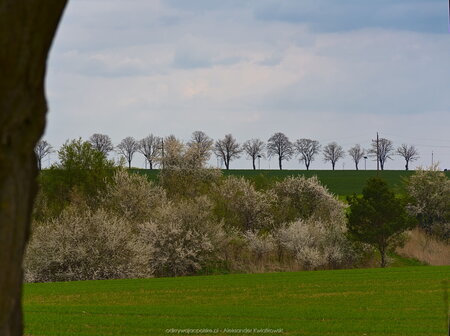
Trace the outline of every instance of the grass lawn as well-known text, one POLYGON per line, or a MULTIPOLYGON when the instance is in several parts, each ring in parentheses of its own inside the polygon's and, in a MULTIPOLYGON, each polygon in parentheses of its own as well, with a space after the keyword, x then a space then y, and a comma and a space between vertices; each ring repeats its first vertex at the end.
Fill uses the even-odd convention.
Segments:
MULTIPOLYGON (((446 335, 446 326, 442 285, 443 279, 450 279, 450 266, 436 267, 423 266, 380 269, 360 269, 350 270, 227 275, 149 279, 30 284, 25 285, 24 300, 26 335, 96 335, 168 335, 166 329, 216 329, 218 333, 202 333, 208 335, 228 335, 235 334, 223 329, 283 329, 283 335, 446 335)), ((259 335, 277 335, 281 333, 259 333, 259 335)))

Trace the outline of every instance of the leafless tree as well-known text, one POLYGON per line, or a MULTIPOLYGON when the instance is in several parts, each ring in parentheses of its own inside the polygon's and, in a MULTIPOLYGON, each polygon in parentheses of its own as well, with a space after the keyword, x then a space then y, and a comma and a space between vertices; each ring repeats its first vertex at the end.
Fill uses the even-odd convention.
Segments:
POLYGON ((417 149, 413 145, 409 146, 406 144, 402 144, 401 146, 397 148, 397 154, 401 156, 405 159, 406 164, 405 165, 405 170, 408 171, 409 169, 409 163, 418 159, 419 157, 419 153, 417 149))
POLYGON ((126 138, 122 140, 120 144, 116 147, 119 154, 125 157, 125 158, 128 162, 129 168, 131 168, 131 164, 134 154, 138 151, 139 147, 139 143, 132 137, 126 137, 126 138))
POLYGON ((151 134, 144 138, 139 141, 139 146, 138 151, 143 154, 149 164, 149 168, 153 170, 153 165, 158 161, 161 155, 161 138, 151 134))
POLYGON ((348 150, 348 152, 352 158, 355 164, 356 171, 357 170, 359 170, 358 166, 360 161, 365 155, 365 150, 358 144, 357 144, 348 150))
POLYGON ((323 150, 324 160, 326 162, 330 161, 332 165, 332 169, 335 170, 335 165, 338 160, 345 157, 345 153, 342 147, 335 142, 332 142, 325 146, 323 150))
POLYGON ((372 140, 371 148, 368 152, 373 158, 374 156, 376 160, 379 160, 381 170, 384 170, 384 166, 387 159, 392 159, 391 155, 393 154, 394 150, 393 142, 391 140, 384 138, 380 138, 378 141, 378 147, 377 144, 377 140, 372 140))
POLYGON ((269 138, 267 145, 267 150, 269 158, 273 156, 278 156, 279 168, 282 171, 282 161, 286 159, 286 161, 291 159, 294 153, 293 144, 290 142, 288 137, 284 134, 280 132, 277 132, 269 138))
POLYGON ((320 147, 320 145, 318 141, 309 139, 302 138, 297 140, 294 145, 296 151, 300 157, 299 160, 304 162, 307 169, 308 171, 312 161, 313 161, 315 156, 319 153, 320 147))
POLYGON ((188 152, 190 152, 190 156, 195 166, 200 167, 204 166, 209 159, 210 159, 211 153, 213 147, 214 141, 202 131, 196 131, 192 133, 191 140, 187 144, 188 148, 188 152))
POLYGON ((47 108, 45 96, 45 76, 48 52, 66 4, 66 0, 52 1, 30 0, 0 0, 0 67, 1 71, 0 82, 0 136, 0 205, 0 245, 0 335, 17 336, 22 335, 23 330, 22 315, 22 300, 23 255, 29 235, 31 214, 37 189, 36 177, 38 173, 34 149, 44 130, 47 108))
POLYGON ((52 147, 47 141, 43 140, 39 140, 35 147, 35 152, 37 160, 38 168, 40 171, 42 168, 42 160, 48 155, 54 151, 52 147))
POLYGON ((241 149, 235 138, 231 134, 227 134, 224 138, 215 142, 214 148, 214 152, 216 156, 222 159, 224 163, 227 170, 229 170, 230 163, 232 159, 240 157, 241 149))
POLYGON ((95 133, 89 139, 89 141, 93 147, 95 149, 101 152, 106 156, 114 149, 111 139, 108 135, 95 133))
POLYGON ((252 140, 247 140, 243 145, 243 150, 248 156, 248 157, 252 159, 253 168, 255 171, 256 167, 255 162, 257 158, 260 158, 264 156, 263 152, 265 148, 265 146, 264 142, 258 139, 250 139, 252 140))

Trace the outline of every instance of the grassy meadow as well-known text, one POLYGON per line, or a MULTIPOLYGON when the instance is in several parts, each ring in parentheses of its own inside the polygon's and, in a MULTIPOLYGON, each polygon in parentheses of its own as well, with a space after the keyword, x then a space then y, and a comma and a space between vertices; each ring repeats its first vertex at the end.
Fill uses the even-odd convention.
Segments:
MULTIPOLYGON (((242 176, 253 181, 258 188, 264 188, 269 186, 277 180, 281 180, 288 176, 294 176, 303 175, 307 177, 317 176, 320 181, 334 194, 343 196, 350 195, 354 193, 361 193, 366 180, 371 177, 376 176, 377 172, 373 170, 337 170, 333 171, 329 170, 257 170, 223 170, 224 175, 242 176)), ((403 179, 413 174, 413 171, 389 170, 379 171, 379 175, 388 182, 391 187, 397 189, 401 188, 403 179)), ((157 180, 158 176, 159 170, 152 170, 136 169, 135 171, 146 175, 153 180, 157 180)), ((450 172, 447 172, 447 176, 450 177, 450 172)))
POLYGON ((203 329, 201 333, 191 331, 193 335, 229 335, 233 334, 302 335, 446 335, 446 324, 442 281, 450 278, 450 266, 429 267, 406 267, 382 269, 369 269, 251 274, 165 278, 26 284, 24 294, 26 334, 35 336, 56 335, 98 336, 103 335, 167 335, 169 331, 183 333, 182 329, 203 329))

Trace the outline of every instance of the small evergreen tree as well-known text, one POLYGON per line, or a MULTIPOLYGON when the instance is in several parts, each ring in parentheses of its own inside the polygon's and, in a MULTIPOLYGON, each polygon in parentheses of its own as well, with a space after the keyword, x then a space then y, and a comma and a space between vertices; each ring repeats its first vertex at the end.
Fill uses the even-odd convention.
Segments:
POLYGON ((386 267, 386 255, 388 251, 393 249, 399 245, 401 241, 399 238, 404 231, 412 227, 414 223, 413 218, 408 215, 402 203, 389 188, 386 182, 378 177, 369 178, 364 188, 362 197, 355 195, 348 198, 348 202, 350 206, 350 211, 348 215, 348 231, 351 237, 356 240, 373 246, 380 252, 381 258, 381 267, 386 267))

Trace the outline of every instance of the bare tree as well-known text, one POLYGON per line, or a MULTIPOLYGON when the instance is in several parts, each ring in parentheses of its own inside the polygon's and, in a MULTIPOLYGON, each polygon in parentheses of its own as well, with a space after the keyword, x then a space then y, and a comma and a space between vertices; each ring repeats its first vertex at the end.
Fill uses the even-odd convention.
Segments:
POLYGON ((139 146, 138 151, 143 154, 149 164, 149 168, 152 169, 156 161, 160 158, 161 154, 161 147, 162 139, 151 134, 144 138, 139 141, 139 146))
POLYGON ((315 156, 319 153, 320 147, 320 145, 318 141, 309 139, 302 138, 297 140, 294 145, 296 151, 300 157, 299 160, 304 162, 307 169, 308 171, 312 161, 313 161, 315 156))
POLYGON ((286 161, 291 159, 294 153, 293 144, 290 142, 288 137, 284 134, 280 132, 277 132, 268 139, 267 148, 268 156, 270 157, 274 156, 278 156, 279 168, 282 171, 282 161, 286 159, 286 161))
POLYGON ((213 147, 214 141, 202 131, 196 131, 192 133, 191 140, 187 143, 188 151, 193 162, 192 162, 196 167, 200 167, 204 166, 209 159, 210 159, 211 153, 213 147))
POLYGON ((134 154, 138 151, 139 147, 139 143, 132 137, 126 137, 126 138, 122 140, 120 144, 116 147, 119 154, 125 157, 125 158, 128 162, 129 168, 131 168, 131 164, 134 154))
POLYGON ((22 335, 23 330, 22 315, 22 303, 23 255, 30 230, 30 219, 37 188, 36 177, 38 173, 34 149, 44 130, 47 108, 44 89, 47 58, 52 41, 66 4, 66 0, 52 1, 30 0, 0 0, 0 67, 1 71, 0 82, 0 136, 0 205, 0 245, 0 335, 17 336, 22 335))
POLYGON ((40 171, 42 168, 42 160, 48 155, 53 152, 53 148, 52 147, 47 141, 43 140, 39 140, 35 147, 35 152, 37 160, 38 168, 40 171))
POLYGON ((387 159, 392 159, 391 155, 393 154, 394 148, 393 143, 391 140, 384 138, 380 138, 378 141, 378 146, 377 144, 377 140, 372 140, 371 148, 368 152, 371 156, 376 158, 376 160, 379 160, 381 170, 384 170, 384 166, 387 159))
POLYGON ((417 149, 413 145, 409 146, 405 144, 402 144, 401 146, 397 148, 397 154, 401 156, 405 159, 406 164, 405 165, 405 170, 408 171, 409 169, 409 163, 418 159, 419 157, 419 153, 417 149))
POLYGON ((250 139, 252 140, 247 140, 243 145, 243 150, 248 156, 248 157, 252 159, 253 168, 255 171, 256 167, 255 162, 257 158, 263 157, 264 156, 263 152, 265 148, 265 146, 264 142, 258 139, 250 139))
POLYGON ((326 162, 330 161, 332 165, 332 170, 335 170, 335 165, 338 160, 345 157, 345 153, 342 147, 335 142, 332 142, 325 146, 323 150, 324 160, 326 162))
POLYGON ((355 164, 356 171, 357 170, 359 170, 358 166, 360 161, 365 155, 365 150, 358 144, 357 144, 348 150, 348 152, 352 158, 355 164))
POLYGON ((227 134, 224 138, 215 142, 214 148, 214 152, 216 156, 222 159, 225 165, 227 170, 229 170, 230 163, 232 159, 240 157, 241 149, 235 138, 231 134, 227 134))
POLYGON ((89 138, 89 142, 90 142, 93 148, 101 152, 106 156, 114 149, 111 139, 108 135, 95 133, 89 138))

